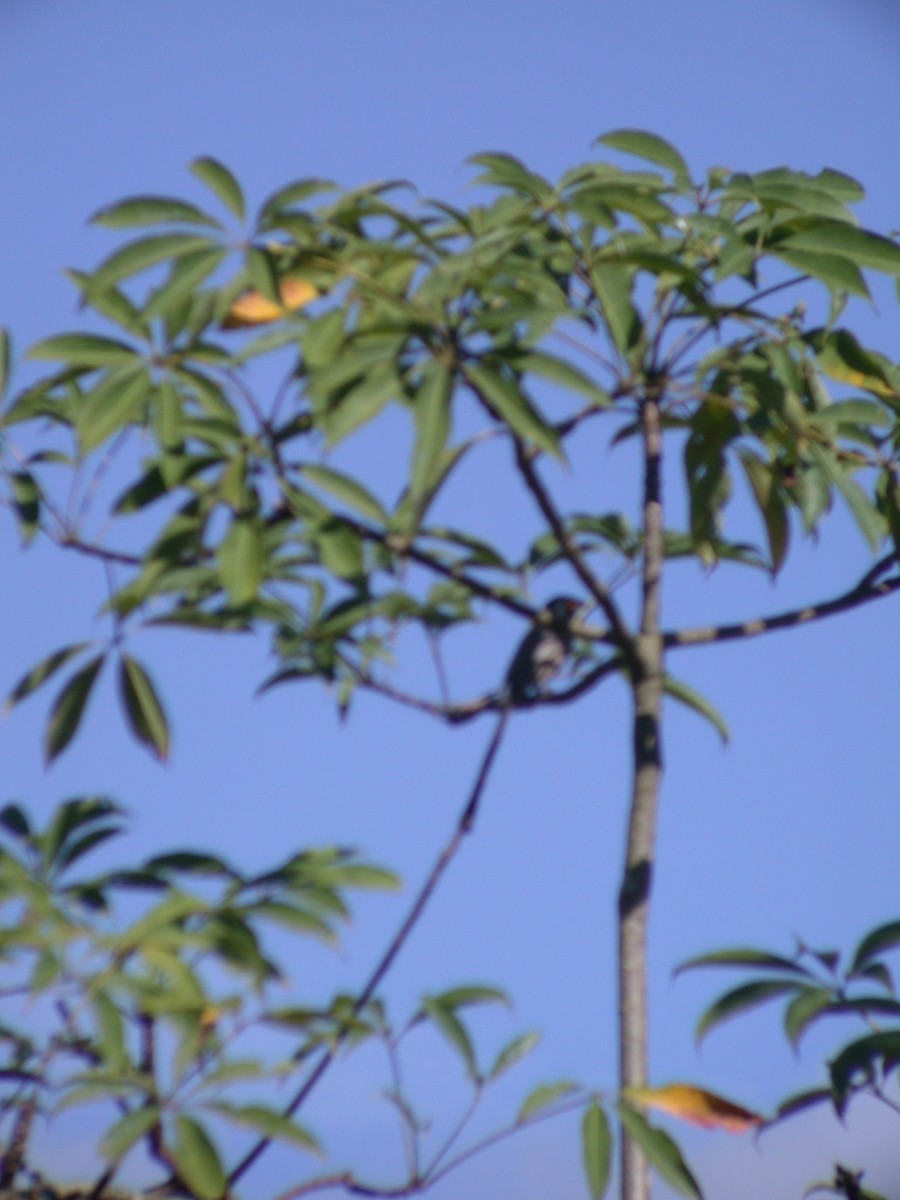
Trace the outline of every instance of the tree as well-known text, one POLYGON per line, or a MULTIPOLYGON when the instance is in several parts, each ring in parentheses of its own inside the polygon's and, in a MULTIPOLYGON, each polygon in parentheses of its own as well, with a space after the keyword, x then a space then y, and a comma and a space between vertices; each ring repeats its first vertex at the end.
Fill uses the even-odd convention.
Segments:
MULTIPOLYGON (((191 168, 224 209, 225 220, 181 199, 143 195, 104 208, 94 220, 111 228, 146 228, 88 273, 70 272, 84 305, 105 321, 104 332, 63 333, 32 346, 28 357, 59 365, 7 401, 3 414, 5 477, 24 540, 40 535, 107 568, 109 637, 55 651, 12 690, 13 705, 66 672, 46 725, 48 760, 70 744, 105 662, 114 662, 125 721, 156 756, 166 757, 169 728, 156 686, 130 647, 142 628, 161 625, 226 632, 266 629, 280 666, 262 686, 325 679, 344 715, 361 688, 454 725, 496 715, 495 733, 459 819, 410 913, 358 996, 339 996, 321 1009, 274 1012, 264 999, 252 1019, 283 1022, 299 1040, 285 1069, 303 1079, 285 1109, 215 1100, 217 1115, 255 1129, 258 1141, 228 1165, 179 1087, 219 1088, 229 1079, 228 1044, 249 1015, 212 983, 224 962, 263 984, 275 969, 259 941, 266 920, 330 933, 346 887, 388 881, 370 865, 303 852, 253 879, 203 853, 178 853, 102 879, 59 883, 64 871, 117 825, 109 802, 82 800, 36 832, 20 808, 5 809, 5 828, 22 849, 6 855, 7 896, 35 908, 40 937, 13 950, 32 964, 21 986, 32 993, 73 984, 64 948, 83 935, 107 957, 73 983, 81 999, 35 1062, 32 1042, 15 1032, 5 1182, 13 1182, 25 1162, 27 1119, 44 1087, 60 1090, 66 1103, 115 1096, 120 1112, 101 1145, 110 1167, 93 1194, 102 1195, 128 1151, 142 1143, 176 1189, 211 1198, 237 1183, 274 1136, 312 1142, 293 1118, 341 1046, 376 1037, 395 1055, 403 1031, 428 1020, 458 1049, 475 1092, 529 1048, 527 1036, 502 1049, 491 1073, 480 1070, 460 1010, 501 993, 464 988, 432 998, 404 1026, 389 1019, 377 991, 451 859, 472 829, 512 698, 504 689, 463 701, 450 698, 442 662, 458 628, 500 608, 536 627, 556 619, 530 597, 533 581, 564 578, 600 615, 573 623, 575 674, 554 689, 515 695, 517 705, 568 705, 617 673, 631 690, 633 769, 627 844, 619 893, 619 1088, 544 1088, 526 1099, 513 1128, 549 1112, 579 1107, 591 1194, 608 1186, 610 1111, 620 1126, 622 1200, 649 1196, 648 1164, 688 1195, 700 1192, 675 1143, 645 1116, 653 1107, 711 1125, 751 1128, 757 1116, 693 1085, 651 1088, 647 1073, 646 942, 662 770, 662 703, 665 694, 726 729, 712 705, 669 673, 669 659, 698 644, 762 635, 880 600, 900 589, 899 369, 840 322, 849 297, 870 295, 865 272, 900 276, 900 245, 859 227, 849 207, 863 197, 858 183, 831 169, 812 176, 782 168, 750 175, 715 169, 697 184, 676 149, 652 134, 622 130, 600 139, 605 149, 641 157, 637 171, 603 159, 571 169, 555 185, 503 153, 475 156, 487 198, 464 211, 436 201, 405 206, 390 183, 347 190, 305 178, 276 191, 248 222, 241 187, 221 162, 199 158, 191 168), (878 561, 828 600, 724 626, 665 629, 659 600, 665 576, 678 561, 779 574, 797 531, 814 536, 834 503, 845 505, 878 561), (499 449, 540 527, 530 546, 499 545, 488 512, 464 527, 441 509, 449 482, 499 449), (635 448, 638 479, 612 512, 562 500, 561 469, 603 438, 635 448), (401 473, 345 468, 347 440, 370 436, 398 409, 411 423, 412 451, 401 473), (437 694, 406 692, 390 674, 397 637, 416 630, 437 662, 437 694), (121 888, 142 885, 163 898, 110 943, 86 920, 121 888), (755 507, 762 531, 754 543, 729 536, 729 517, 743 502, 755 507), (176 1080, 165 1083, 155 1064, 157 1039, 178 1039, 176 1080), (50 1061, 81 1056, 81 1072, 51 1076, 50 1061), (212 895, 188 891, 184 878, 212 880, 212 895), (50 466, 69 476, 71 493, 47 481, 50 466), (267 362, 282 370, 280 385, 265 384, 267 362), (194 969, 192 954, 213 963, 212 976, 194 969)), ((395 1094, 410 1149, 410 1176, 389 1194, 414 1193, 448 1168, 449 1147, 426 1169, 418 1159, 418 1119, 395 1094)), ((293 1196, 328 1184, 364 1195, 382 1192, 343 1174, 298 1184, 293 1196)))

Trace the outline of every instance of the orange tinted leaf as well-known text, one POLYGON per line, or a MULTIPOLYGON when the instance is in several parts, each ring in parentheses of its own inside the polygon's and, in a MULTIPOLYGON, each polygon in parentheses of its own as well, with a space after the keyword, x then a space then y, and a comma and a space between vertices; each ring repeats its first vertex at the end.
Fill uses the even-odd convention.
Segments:
POLYGON ((230 307, 222 323, 224 329, 244 328, 275 321, 313 301, 319 294, 316 288, 305 280, 294 277, 286 277, 279 282, 280 305, 275 303, 257 290, 253 289, 240 296, 230 307))
POLYGON ((733 1103, 716 1094, 695 1086, 677 1083, 657 1088, 628 1089, 626 1099, 643 1107, 655 1109, 704 1128, 719 1129, 733 1133, 742 1133, 763 1123, 762 1116, 733 1103))

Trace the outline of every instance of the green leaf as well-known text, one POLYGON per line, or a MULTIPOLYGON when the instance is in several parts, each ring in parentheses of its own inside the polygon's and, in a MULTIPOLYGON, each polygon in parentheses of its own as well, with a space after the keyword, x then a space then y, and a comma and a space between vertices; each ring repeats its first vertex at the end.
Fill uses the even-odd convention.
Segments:
POLYGON ((102 208, 90 218, 90 223, 113 228, 131 227, 169 223, 182 223, 202 225, 214 228, 221 228, 220 223, 195 206, 176 198, 161 196, 134 196, 102 208))
POLYGON ((336 518, 323 523, 316 531, 314 535, 322 565, 330 572, 340 578, 350 580, 359 580, 364 574, 364 560, 362 543, 359 537, 346 523, 336 518))
POLYGON ((785 1006, 784 1023, 785 1032, 792 1046, 796 1050, 801 1036, 809 1025, 831 1005, 833 997, 826 989, 809 987, 801 989, 792 1000, 785 1006))
POLYGON ((127 1113, 108 1129, 100 1141, 98 1148, 102 1156, 109 1161, 115 1162, 122 1158, 132 1146, 151 1131, 161 1118, 158 1106, 148 1105, 127 1113))
POLYGON ((859 266, 871 268, 893 275, 900 274, 900 245, 889 239, 843 222, 822 219, 811 228, 791 237, 777 247, 778 253, 785 246, 791 250, 809 251, 816 254, 833 255, 852 260, 859 266))
POLYGON ((281 308, 282 302, 278 278, 273 257, 268 251, 252 245, 247 252, 246 261, 248 279, 252 286, 264 297, 281 308))
POLYGON ((42 493, 33 475, 27 471, 17 471, 8 475, 23 544, 27 545, 39 530, 42 493))
POLYGON ((228 210, 239 220, 243 221, 245 216, 245 206, 243 194, 237 181, 230 171, 223 164, 211 157, 199 157, 190 164, 190 171, 214 193, 228 210))
POLYGON ((833 1102, 834 1095, 830 1088, 820 1088, 807 1090, 791 1095, 779 1104, 777 1111, 777 1119, 782 1119, 824 1102, 833 1102))
POLYGON ((27 816, 21 807, 14 803, 7 803, 0 811, 0 826, 13 836, 22 839, 29 837, 31 833, 31 828, 27 816))
POLYGON ((132 241, 106 258, 88 280, 86 287, 87 293, 102 291, 120 281, 165 261, 174 259, 211 247, 208 238, 195 234, 171 233, 152 236, 132 241))
POLYGON ((266 198, 259 211, 258 224, 260 228, 270 228, 278 223, 285 210, 290 209, 300 201, 323 192, 337 190, 338 185, 326 179, 312 177, 293 182, 279 189, 266 198))
POLYGON ((526 1097, 521 1105, 516 1118, 516 1124, 522 1124, 530 1120, 562 1098, 572 1096, 580 1090, 578 1085, 569 1081, 561 1081, 556 1083, 540 1085, 532 1090, 526 1097))
POLYGON ((532 351, 517 356, 513 360, 516 370, 524 374, 533 374, 582 395, 600 407, 608 407, 611 403, 610 396, 604 389, 600 388, 590 376, 563 359, 540 351, 532 351))
POLYGON ((757 1007, 777 997, 795 993, 800 990, 800 985, 792 981, 784 980, 763 980, 756 982, 740 985, 726 993, 709 1006, 701 1016, 695 1028, 695 1039, 700 1042, 709 1031, 726 1020, 757 1007))
POLYGON ((516 436, 532 442, 558 459, 563 457, 556 432, 544 420, 517 381, 509 378, 492 366, 469 363, 464 366, 464 373, 469 384, 494 412, 497 418, 505 421, 516 436))
POLYGON ((133 346, 120 340, 89 334, 63 334, 40 341, 28 349, 25 356, 30 359, 60 361, 72 366, 96 367, 136 362, 136 351, 133 346))
POLYGON ((842 1049, 829 1065, 832 1084, 838 1094, 840 1111, 843 1106, 840 1102, 852 1087, 857 1077, 872 1072, 879 1063, 896 1065, 900 1059, 900 1030, 894 1029, 867 1035, 854 1041, 842 1049))
POLYGON ((867 297, 871 294, 858 267, 848 259, 835 254, 826 254, 795 247, 793 239, 768 247, 770 252, 794 268, 821 281, 831 288, 867 297))
POLYGON ((724 719, 715 707, 699 693, 681 681, 675 679, 670 675, 666 674, 663 683, 663 687, 666 694, 671 696, 709 721, 720 735, 723 743, 727 744, 730 738, 728 727, 724 719))
POLYGON ((97 991, 92 998, 92 1002, 97 1030, 97 1042, 104 1067, 113 1071, 122 1070, 126 1064, 126 1058, 124 1032, 124 1024, 121 1013, 105 991, 97 991))
POLYGON ((373 370, 345 393, 322 419, 326 446, 330 449, 375 417, 388 402, 398 396, 402 389, 393 366, 388 366, 373 370))
POLYGON ((511 1068, 532 1051, 538 1044, 540 1040, 540 1034, 536 1032, 528 1032, 513 1039, 499 1051, 488 1073, 487 1079, 493 1080, 511 1068))
POLYGON ((679 964, 675 971, 675 975, 687 969, 716 966, 781 970, 809 978, 809 972, 795 961, 771 953, 750 948, 739 947, 716 951, 694 957, 679 964))
POLYGON ((106 657, 101 654, 91 660, 68 681, 56 698, 46 726, 44 739, 45 759, 48 765, 65 749, 76 733, 83 716, 90 693, 106 657))
POLYGON ((249 603, 256 598, 264 574, 265 560, 265 546, 262 526, 256 518, 237 518, 232 523, 217 551, 217 562, 222 582, 232 604, 239 607, 249 603))
POLYGON ((612 1150, 611 1132, 606 1114, 598 1103, 593 1103, 585 1110, 581 1125, 582 1156, 591 1200, 600 1200, 606 1191, 609 1181, 612 1150))
POLYGON ((174 1118, 175 1138, 170 1150, 177 1170, 199 1200, 220 1200, 226 1189, 227 1181, 216 1149, 202 1126, 192 1118, 182 1115, 174 1118))
POLYGON ((509 997, 503 990, 488 986, 480 985, 464 985, 446 991, 429 998, 444 1007, 454 1009, 458 1007, 481 1004, 497 1003, 502 1004, 509 1008, 511 1004, 509 997))
POLYGON ((169 746, 169 729, 166 715, 150 677, 138 661, 122 653, 119 666, 119 684, 122 703, 133 733, 137 739, 146 745, 163 761, 167 759, 169 746))
POLYGON ((427 365, 423 372, 423 378, 413 401, 413 414, 416 427, 416 436, 412 454, 411 473, 411 491, 414 496, 422 496, 435 481, 435 476, 442 470, 444 451, 450 434, 453 375, 435 362, 427 365))
POLYGON ((680 1193, 698 1200, 703 1200, 699 1185, 685 1162, 680 1150, 672 1138, 664 1131, 649 1124, 644 1116, 625 1104, 619 1104, 618 1111, 622 1126, 627 1135, 643 1152, 651 1169, 664 1181, 680 1193))
POLYGON ((87 454, 125 426, 138 422, 143 413, 143 407, 151 386, 149 377, 143 369, 130 366, 108 374, 100 385, 87 395, 84 404, 78 409, 76 425, 81 454, 87 454))
POLYGON ((851 973, 859 972, 868 966, 881 955, 900 946, 900 921, 891 921, 872 930, 861 940, 855 950, 850 969, 851 973))
POLYGON ((60 650, 55 650, 22 677, 6 698, 2 712, 6 713, 38 688, 72 659, 90 646, 92 642, 77 642, 70 646, 65 646, 60 650))
POLYGON ((880 546, 886 532, 885 520, 870 502, 865 492, 835 460, 832 454, 812 443, 809 447, 810 454, 829 480, 841 494, 849 510, 870 548, 874 551, 880 546))
POLYGON ((237 1105, 223 1101, 217 1101, 208 1105, 211 1109, 239 1126, 252 1129, 254 1132, 267 1138, 283 1140, 302 1149, 319 1154, 321 1150, 320 1143, 310 1131, 278 1112, 259 1105, 237 1105))
POLYGON ((764 523, 769 547, 770 567, 773 576, 778 573, 785 559, 789 538, 789 526, 786 509, 772 466, 746 450, 738 454, 753 496, 764 523))
POLYGON ((478 1075, 474 1049, 470 1038, 464 1026, 451 1007, 444 1006, 437 998, 425 998, 422 1003, 422 1009, 461 1058, 465 1066, 467 1076, 471 1079, 477 1079, 478 1075))
POLYGON ((590 278, 613 346, 624 356, 637 344, 641 331, 640 318, 631 298, 633 277, 631 270, 612 259, 604 258, 596 261, 590 272, 590 278))
POLYGON ((313 483, 334 496, 355 511, 380 526, 385 526, 388 522, 388 516, 379 501, 356 480, 346 474, 327 468, 310 464, 305 464, 300 467, 301 473, 313 483))
POLYGON ((679 183, 689 184, 689 173, 686 163, 678 151, 667 140, 643 130, 622 129, 613 131, 598 138, 596 143, 636 156, 664 167, 671 172, 679 183))

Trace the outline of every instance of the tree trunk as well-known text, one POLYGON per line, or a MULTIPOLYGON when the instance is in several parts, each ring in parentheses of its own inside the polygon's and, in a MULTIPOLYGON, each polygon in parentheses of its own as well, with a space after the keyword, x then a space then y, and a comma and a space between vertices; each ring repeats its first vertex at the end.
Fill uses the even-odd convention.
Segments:
MULTIPOLYGON (((647 1054, 646 935, 654 855, 656 822, 662 765, 660 731, 663 671, 663 651, 660 633, 660 589, 663 554, 663 529, 661 483, 661 436, 659 399, 655 395, 643 399, 641 413, 644 457, 642 599, 641 616, 633 678, 633 750, 634 772, 624 868, 618 908, 619 948, 619 1037, 621 1090, 643 1086, 647 1080, 647 1054)), ((621 1160, 621 1200, 650 1200, 649 1169, 637 1147, 623 1133, 621 1160)))

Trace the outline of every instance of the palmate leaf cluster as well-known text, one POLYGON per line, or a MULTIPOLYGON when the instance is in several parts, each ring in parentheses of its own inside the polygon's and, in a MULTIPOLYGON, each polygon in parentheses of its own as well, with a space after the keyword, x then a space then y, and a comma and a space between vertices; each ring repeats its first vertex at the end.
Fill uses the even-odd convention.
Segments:
POLYGON ((270 682, 317 677, 332 681, 342 710, 357 687, 385 682, 399 627, 420 627, 431 640, 478 615, 474 601, 491 601, 528 616, 532 581, 578 552, 607 584, 626 576, 642 552, 635 511, 615 496, 599 511, 560 511, 552 521, 538 494, 599 421, 614 445, 633 437, 642 395, 662 397, 664 429, 682 460, 687 505, 666 531, 667 556, 779 570, 789 550, 792 529, 812 533, 836 500, 845 505, 872 550, 900 539, 897 467, 898 369, 839 323, 847 298, 869 296, 867 274, 900 275, 900 245, 859 227, 851 208, 863 195, 855 181, 833 170, 810 175, 781 168, 751 175, 717 169, 696 183, 676 150, 653 135, 624 131, 601 138, 607 150, 644 158, 636 171, 599 158, 550 182, 506 154, 476 155, 483 200, 461 209, 437 201, 410 202, 403 184, 381 183, 346 191, 318 178, 298 181, 271 194, 250 220, 240 186, 222 164, 202 158, 192 168, 225 213, 223 217, 177 198, 138 196, 100 210, 96 224, 135 232, 91 272, 71 272, 92 329, 48 338, 29 349, 29 358, 57 365, 6 402, 2 415, 6 493, 26 541, 39 531, 114 565, 116 585, 108 606, 116 634, 107 644, 62 648, 21 681, 10 698, 16 702, 64 668, 72 673, 51 714, 44 750, 52 759, 72 738, 106 658, 114 656, 123 708, 133 733, 161 757, 169 748, 165 710, 144 665, 120 649, 131 628, 158 624, 216 630, 268 629, 280 664, 270 682), (433 520, 436 503, 462 466, 471 471, 499 438, 517 458, 543 532, 518 549, 496 544, 490 513, 467 529, 433 520), (342 447, 398 411, 412 446, 405 469, 396 471, 374 447, 366 470, 342 468, 342 447), (757 543, 728 539, 727 505, 737 489, 759 510, 757 543))
MULTIPOLYGON (((492 1054, 485 1065, 465 1017, 471 1006, 510 1003, 502 991, 482 985, 461 986, 424 998, 412 1016, 394 1025, 381 998, 364 1002, 343 991, 324 999, 311 974, 297 970, 297 954, 309 939, 333 946, 349 914, 349 893, 396 886, 395 876, 346 850, 328 848, 296 852, 274 867, 248 876, 214 855, 181 850, 155 856, 137 866, 99 873, 88 868, 99 847, 122 836, 123 810, 104 797, 78 797, 60 805, 41 829, 18 803, 0 809, 0 951, 5 969, 0 997, 0 1186, 26 1188, 37 1178, 52 1195, 59 1182, 44 1177, 30 1142, 37 1127, 57 1128, 71 1109, 88 1109, 100 1167, 95 1192, 102 1196, 122 1168, 143 1160, 182 1194, 213 1200, 227 1193, 250 1152, 273 1143, 298 1151, 302 1172, 314 1178, 323 1149, 315 1132, 295 1116, 285 1094, 303 1095, 310 1068, 346 1049, 379 1042, 396 1071, 407 1042, 428 1027, 454 1049, 475 1099, 536 1047, 537 1034, 521 1034, 492 1054)), ((571 1083, 563 1089, 539 1089, 523 1099, 513 1129, 587 1102, 583 1089, 571 1083)), ((393 1077, 386 1095, 426 1151, 429 1124, 393 1077)), ((433 1152, 408 1183, 413 1192, 454 1166, 450 1145, 433 1152)))
MULTIPOLYGON (((900 1005, 895 984, 896 952, 900 944, 900 921, 893 919, 870 929, 847 956, 834 949, 815 949, 799 942, 792 955, 758 948, 739 947, 715 951, 687 961, 678 970, 712 968, 750 973, 748 977, 719 995, 700 1016, 696 1030, 698 1040, 707 1036, 714 1028, 776 1001, 783 1002, 782 1031, 791 1049, 797 1052, 805 1035, 815 1026, 855 1026, 859 1032, 837 1048, 825 1065, 825 1080, 780 1102, 771 1125, 818 1106, 829 1106, 843 1120, 852 1102, 862 1096, 874 1099, 896 1114, 900 1111, 900 1005)), ((821 1191, 855 1200, 884 1200, 861 1186, 862 1173, 837 1165, 833 1180, 813 1186, 808 1194, 821 1191)))

